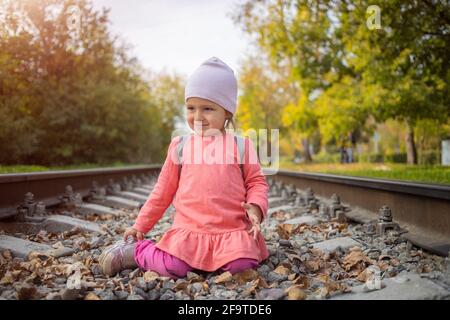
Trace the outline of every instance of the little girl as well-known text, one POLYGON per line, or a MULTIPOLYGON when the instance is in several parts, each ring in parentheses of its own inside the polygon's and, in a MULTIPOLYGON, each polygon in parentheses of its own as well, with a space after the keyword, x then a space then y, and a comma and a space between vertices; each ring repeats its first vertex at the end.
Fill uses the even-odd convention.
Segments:
POLYGON ((267 214, 268 204, 268 186, 258 161, 248 161, 257 158, 251 139, 245 138, 245 159, 241 169, 238 162, 238 153, 234 145, 234 135, 226 129, 236 113, 237 83, 233 70, 218 58, 212 57, 199 66, 190 77, 185 88, 185 99, 187 111, 187 121, 194 134, 189 136, 182 151, 182 167, 177 161, 177 147, 182 137, 173 138, 169 146, 167 156, 153 191, 141 209, 133 226, 125 231, 124 240, 105 250, 99 258, 101 270, 106 275, 113 275, 124 269, 139 267, 144 270, 152 270, 163 276, 174 278, 184 277, 189 271, 198 270, 210 272, 218 270, 234 273, 257 267, 259 263, 269 256, 263 237, 260 232, 260 224, 267 214), (176 211, 173 224, 157 243, 144 239, 145 234, 150 231, 174 200, 173 204, 176 211), (192 146, 206 150, 223 151, 230 161, 219 163, 208 163, 192 161, 192 146), (137 242, 126 241, 131 235, 137 242))

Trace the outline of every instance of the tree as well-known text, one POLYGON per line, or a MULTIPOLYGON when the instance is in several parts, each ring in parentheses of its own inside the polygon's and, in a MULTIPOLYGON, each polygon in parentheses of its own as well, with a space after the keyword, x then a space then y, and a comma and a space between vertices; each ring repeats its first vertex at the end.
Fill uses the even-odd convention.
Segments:
POLYGON ((6 125, 0 129, 0 139, 1 145, 0 162, 6 164, 22 163, 52 165, 73 164, 88 162, 98 163, 125 162, 153 162, 162 160, 171 136, 167 133, 173 125, 169 119, 174 105, 179 105, 183 99, 179 89, 181 78, 177 76, 170 77, 170 86, 161 86, 158 92, 153 89, 166 81, 164 76, 155 75, 150 84, 144 76, 145 71, 134 57, 129 57, 127 43, 119 43, 120 38, 111 35, 108 29, 108 10, 96 12, 88 0, 29 0, 14 1, 0 0, 0 6, 5 18, 0 20, 0 118, 6 125), (165 93, 170 98, 161 100, 165 93))
POLYGON ((284 125, 291 125, 301 138, 304 149, 304 156, 307 161, 312 160, 309 151, 309 140, 316 129, 317 119, 315 111, 317 97, 331 85, 329 75, 337 69, 346 69, 339 57, 340 44, 330 33, 334 28, 327 14, 332 5, 330 1, 319 1, 315 2, 307 1, 255 1, 249 0, 238 7, 235 11, 233 18, 236 23, 241 25, 246 32, 256 36, 256 40, 262 51, 268 55, 274 70, 279 68, 288 70, 287 81, 295 82, 294 87, 298 88, 296 95, 297 102, 289 104, 285 110, 286 114, 283 118, 284 125))
POLYGON ((372 112, 379 122, 391 118, 406 122, 408 132, 406 138, 408 163, 417 163, 417 154, 413 130, 420 119, 434 119, 441 123, 447 122, 450 115, 449 69, 450 59, 450 6, 448 1, 415 0, 410 2, 385 0, 376 2, 381 10, 381 29, 369 31, 364 23, 368 1, 362 1, 356 6, 341 0, 338 12, 341 23, 339 35, 346 47, 348 61, 366 84, 379 87, 376 93, 378 97, 372 105, 372 112))
POLYGON ((275 68, 287 66, 291 72, 291 80, 297 82, 300 88, 299 103, 290 106, 286 111, 291 112, 286 118, 293 116, 298 118, 287 121, 293 124, 298 123, 297 128, 307 134, 304 127, 318 123, 322 134, 328 139, 341 135, 344 131, 363 128, 365 119, 371 114, 380 122, 391 118, 404 121, 408 126, 407 143, 408 163, 418 163, 413 130, 420 119, 433 119, 442 123, 448 122, 450 110, 449 106, 450 20, 450 6, 448 1, 414 0, 409 2, 385 0, 376 2, 381 9, 381 30, 369 30, 366 24, 368 1, 361 1, 356 4, 343 0, 321 0, 317 1, 297 0, 286 1, 276 0, 257 1, 249 0, 239 6, 234 15, 234 20, 247 32, 254 35, 260 49, 268 54, 275 68), (296 105, 299 109, 295 112, 296 105))
POLYGON ((267 142, 268 156, 271 156, 271 129, 279 129, 282 127, 281 116, 281 111, 287 103, 291 97, 289 93, 289 83, 284 80, 279 74, 272 72, 265 59, 252 56, 248 56, 242 63, 239 79, 240 88, 242 93, 239 97, 237 114, 236 115, 237 124, 244 130, 255 129, 267 129, 267 142))

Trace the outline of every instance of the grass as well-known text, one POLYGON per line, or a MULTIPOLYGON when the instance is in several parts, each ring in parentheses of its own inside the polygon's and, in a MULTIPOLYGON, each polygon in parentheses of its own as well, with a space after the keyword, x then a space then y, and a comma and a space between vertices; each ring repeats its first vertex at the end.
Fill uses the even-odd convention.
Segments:
POLYGON ((47 167, 43 166, 31 165, 2 166, 0 164, 0 174, 13 173, 28 173, 32 172, 53 171, 66 170, 89 169, 99 168, 118 167, 126 167, 131 166, 142 165, 144 164, 126 164, 117 162, 115 163, 98 165, 100 164, 82 164, 78 165, 58 166, 47 167))
MULTIPOLYGON (((308 172, 325 173, 352 176, 411 181, 417 182, 445 184, 450 185, 450 167, 446 166, 431 166, 419 165, 411 166, 403 164, 354 163, 350 164, 297 164, 287 161, 280 162, 280 169, 308 172)), ((112 163, 108 165, 88 164, 65 166, 46 167, 44 166, 22 165, 12 166, 0 166, 0 174, 13 173, 23 173, 62 170, 87 169, 96 168, 133 166, 137 164, 112 163)))
POLYGON ((450 184, 450 166, 436 166, 416 165, 412 166, 404 164, 392 164, 370 163, 335 164, 295 164, 285 161, 280 164, 280 169, 308 172, 324 173, 351 176, 379 178, 386 179, 410 181, 426 183, 450 184))

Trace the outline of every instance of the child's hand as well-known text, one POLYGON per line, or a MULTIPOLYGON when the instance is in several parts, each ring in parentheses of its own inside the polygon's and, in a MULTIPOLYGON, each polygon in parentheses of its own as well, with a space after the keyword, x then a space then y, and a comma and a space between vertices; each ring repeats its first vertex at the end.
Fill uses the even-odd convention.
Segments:
POLYGON ((252 223, 252 227, 249 231, 250 234, 253 233, 253 236, 256 241, 257 237, 257 236, 260 231, 261 231, 260 224, 262 216, 262 213, 259 207, 255 205, 242 202, 241 206, 246 209, 246 211, 247 215, 252 223))
POLYGON ((144 234, 141 232, 140 232, 133 228, 129 228, 125 231, 124 236, 124 240, 127 241, 127 239, 130 235, 131 236, 133 237, 135 241, 138 240, 143 240, 144 238, 144 234))

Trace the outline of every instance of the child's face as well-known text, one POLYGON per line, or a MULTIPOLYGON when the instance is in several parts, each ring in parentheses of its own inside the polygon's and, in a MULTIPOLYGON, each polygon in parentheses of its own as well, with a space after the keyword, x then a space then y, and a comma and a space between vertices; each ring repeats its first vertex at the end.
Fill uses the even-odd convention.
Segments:
POLYGON ((205 136, 217 134, 217 130, 224 131, 224 125, 227 118, 231 117, 231 113, 226 110, 217 104, 211 101, 205 99, 194 97, 192 97, 187 100, 186 104, 187 120, 190 127, 193 130, 198 134, 203 133, 201 134, 205 136), (210 129, 216 129, 216 130, 208 130, 210 129))

